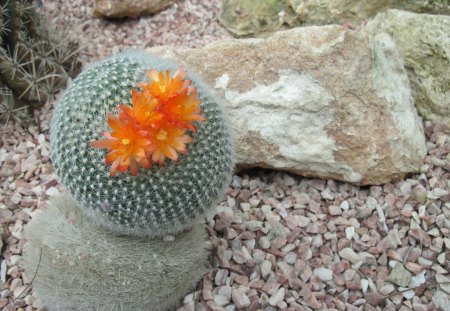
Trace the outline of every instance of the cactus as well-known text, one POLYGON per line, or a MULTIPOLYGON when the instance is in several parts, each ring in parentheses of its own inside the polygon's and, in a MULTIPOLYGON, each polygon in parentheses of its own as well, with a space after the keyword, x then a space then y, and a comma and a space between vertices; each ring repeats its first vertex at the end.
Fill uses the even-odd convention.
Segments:
POLYGON ((100 311, 125 310, 129 311, 146 310, 158 311, 174 309, 180 305, 180 299, 195 288, 196 284, 206 272, 208 256, 204 241, 207 233, 199 224, 187 232, 175 237, 173 241, 112 235, 98 226, 83 214, 69 197, 52 199, 50 208, 27 225, 25 231, 27 242, 24 247, 24 262, 27 273, 35 276, 32 287, 50 311, 87 311, 91 310, 100 311))
MULTIPOLYGON (((81 68, 81 63, 78 59, 78 47, 73 43, 62 40, 62 35, 57 36, 58 32, 43 24, 32 1, 0 0, 0 79, 12 92, 14 99, 14 109, 29 110, 38 107, 44 103, 49 96, 65 86, 67 79, 78 74, 81 68)), ((0 117, 5 116, 0 113, 0 117)))
POLYGON ((194 141, 187 146, 187 154, 181 155, 177 161, 166 161, 163 166, 155 165, 148 169, 141 169, 136 177, 126 173, 119 173, 115 176, 110 176, 108 166, 104 164, 105 151, 92 148, 90 143, 101 137, 102 132, 107 130, 107 114, 119 104, 130 103, 131 89, 146 78, 146 69, 169 70, 172 74, 179 66, 167 60, 137 52, 130 52, 103 61, 93 66, 79 75, 64 95, 55 110, 51 126, 51 153, 56 172, 80 207, 97 222, 119 233, 143 236, 153 236, 176 233, 193 225, 206 210, 214 204, 224 187, 228 184, 234 164, 233 146, 227 121, 218 99, 198 78, 189 74, 188 77, 198 89, 198 95, 206 121, 198 122, 196 131, 190 133, 194 141))
POLYGON ((11 90, 4 86, 2 86, 0 81, 0 122, 6 125, 8 124, 9 120, 13 120, 18 123, 29 122, 29 116, 27 112, 25 106, 19 107, 15 107, 14 103, 14 98, 11 92, 11 90))
POLYGON ((81 73, 62 97, 55 110, 51 125, 51 154, 56 172, 71 194, 53 200, 49 209, 29 223, 25 231, 24 266, 28 274, 36 274, 32 286, 50 310, 147 310, 162 311, 176 308, 188 291, 193 289, 207 270, 208 254, 205 243, 206 233, 199 221, 205 210, 213 205, 224 188, 229 182, 234 164, 233 142, 225 115, 218 100, 206 85, 193 75, 188 76, 170 61, 137 52, 130 52, 104 60, 81 73), (122 163, 122 154, 116 167, 108 161, 108 156, 118 150, 129 152, 127 160, 140 158, 140 166, 122 163), (171 142, 180 155, 164 151, 162 155, 158 140, 171 142), (139 152, 141 145, 154 148, 148 153, 139 152), (166 138, 183 127, 182 134, 175 135, 173 140, 166 138), (102 134, 107 140, 100 140, 102 134))

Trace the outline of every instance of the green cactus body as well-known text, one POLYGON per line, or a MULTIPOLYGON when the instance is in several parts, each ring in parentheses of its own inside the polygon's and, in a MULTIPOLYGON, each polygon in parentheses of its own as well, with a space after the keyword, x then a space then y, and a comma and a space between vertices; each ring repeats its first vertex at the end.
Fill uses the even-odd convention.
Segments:
POLYGON ((227 120, 218 99, 205 84, 191 74, 187 76, 198 89, 198 96, 202 100, 201 108, 207 121, 197 122, 197 131, 189 134, 195 140, 187 146, 187 154, 181 155, 177 161, 166 160, 163 166, 155 164, 149 169, 140 169, 137 177, 123 172, 111 177, 109 173, 110 168, 105 162, 106 151, 92 148, 89 143, 100 138, 103 131, 108 131, 107 114, 120 104, 131 103, 131 90, 137 83, 147 80, 146 69, 169 70, 172 75, 179 66, 169 61, 138 52, 130 52, 103 61, 84 71, 67 91, 55 109, 51 127, 51 153, 56 171, 63 183, 84 211, 99 223, 117 232, 126 234, 154 236, 164 234, 175 233, 192 226, 205 210, 213 205, 229 181, 234 165, 233 142, 227 120))
MULTIPOLYGON (((44 24, 32 0, 0 0, 0 81, 10 89, 14 99, 12 110, 24 112, 30 108, 34 108, 45 103, 48 97, 64 87, 68 78, 76 76, 81 68, 81 63, 78 59, 78 52, 77 45, 66 40, 58 30, 50 28, 44 24)), ((0 119, 9 119, 10 113, 4 113, 6 104, 0 101, 0 119)))

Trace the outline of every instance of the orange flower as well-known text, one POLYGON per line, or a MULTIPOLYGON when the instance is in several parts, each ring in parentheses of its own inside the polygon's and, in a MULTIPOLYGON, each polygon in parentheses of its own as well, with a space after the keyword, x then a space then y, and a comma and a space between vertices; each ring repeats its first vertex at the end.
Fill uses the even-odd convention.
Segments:
POLYGON ((150 133, 152 142, 156 146, 152 154, 151 158, 153 162, 157 162, 162 166, 166 157, 174 161, 178 159, 178 152, 185 154, 186 152, 186 144, 192 142, 193 140, 190 136, 185 134, 185 129, 180 128, 167 125, 161 127, 155 131, 150 133))
POLYGON ((152 69, 149 73, 150 82, 142 82, 138 84, 140 91, 135 89, 131 90, 132 100, 132 106, 126 105, 119 105, 119 117, 109 113, 108 118, 108 123, 113 132, 104 132, 103 136, 107 139, 92 141, 91 146, 95 148, 102 148, 110 150, 105 159, 106 164, 111 165, 111 176, 115 175, 117 171, 125 172, 130 168, 132 176, 137 175, 139 165, 145 168, 150 168, 153 161, 163 165, 166 157, 176 162, 179 153, 186 154, 186 144, 193 142, 192 137, 186 134, 187 130, 196 131, 193 121, 206 121, 200 108, 201 101, 197 96, 197 89, 190 86, 191 80, 184 80, 186 74, 180 67, 172 77, 166 69, 165 74, 152 69))
POLYGON ((150 83, 144 82, 137 84, 138 86, 143 88, 144 92, 147 90, 151 96, 156 98, 161 101, 165 101, 171 97, 183 92, 186 88, 187 89, 191 81, 189 80, 184 80, 187 73, 183 71, 181 67, 180 67, 171 78, 170 74, 168 70, 165 71, 165 73, 156 71, 155 69, 151 69, 148 75, 150 79, 150 83))
POLYGON ((126 105, 120 105, 119 108, 128 116, 134 119, 143 126, 150 126, 161 119, 163 116, 161 113, 155 110, 160 103, 156 98, 151 97, 148 90, 144 90, 143 92, 139 92, 133 88, 132 93, 132 101, 133 107, 126 105))
POLYGON ((104 132, 103 135, 106 139, 102 140, 97 140, 90 143, 92 147, 97 148, 108 149, 109 151, 105 159, 106 164, 111 165, 110 175, 114 176, 118 171, 122 172, 126 172, 129 167, 133 176, 137 175, 139 165, 145 168, 151 167, 151 163, 147 158, 147 154, 151 154, 155 147, 152 143, 153 142, 146 137, 146 132, 141 130, 131 119, 126 117, 123 113, 119 114, 119 118, 115 117, 112 113, 108 113, 108 125, 112 128, 112 133, 104 132))
POLYGON ((161 106, 160 110, 167 120, 166 122, 172 123, 173 125, 189 129, 196 132, 196 127, 192 123, 192 121, 203 121, 207 119, 201 115, 202 111, 199 107, 201 100, 197 98, 197 89, 192 87, 187 89, 182 93, 169 99, 165 104, 161 106))

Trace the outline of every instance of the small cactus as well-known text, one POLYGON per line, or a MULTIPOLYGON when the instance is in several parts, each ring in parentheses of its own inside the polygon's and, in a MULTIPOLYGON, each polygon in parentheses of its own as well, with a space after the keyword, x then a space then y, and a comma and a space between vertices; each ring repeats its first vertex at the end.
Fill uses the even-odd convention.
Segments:
POLYGON ((132 52, 116 56, 96 64, 79 75, 64 95, 55 110, 51 126, 51 153, 56 172, 80 207, 97 222, 116 232, 144 236, 155 236, 169 233, 172 234, 191 227, 207 208, 211 207, 229 182, 234 165, 233 145, 227 120, 218 99, 205 84, 196 77, 188 74, 188 78, 198 90, 198 97, 201 101, 200 108, 206 120, 195 124, 196 130, 187 130, 193 141, 187 145, 186 154, 180 155, 176 161, 167 160, 161 165, 154 164, 151 168, 140 168, 137 175, 133 176, 123 170, 113 176, 110 175, 110 168, 105 162, 106 151, 91 147, 92 141, 101 139, 101 134, 108 131, 108 113, 115 110, 118 105, 131 103, 131 90, 147 79, 146 74, 152 69, 160 71, 169 70, 173 76, 178 66, 170 61, 137 52, 132 52))
MULTIPOLYGON (((78 59, 78 50, 76 44, 62 40, 62 36, 54 37, 58 32, 43 24, 32 1, 22 0, 0 0, 0 80, 11 90, 14 100, 14 110, 18 109, 22 111, 37 107, 43 104, 49 96, 65 86, 67 79, 76 75, 81 70, 81 63, 78 59)), ((5 114, 0 113, 0 117, 5 118, 5 114)))

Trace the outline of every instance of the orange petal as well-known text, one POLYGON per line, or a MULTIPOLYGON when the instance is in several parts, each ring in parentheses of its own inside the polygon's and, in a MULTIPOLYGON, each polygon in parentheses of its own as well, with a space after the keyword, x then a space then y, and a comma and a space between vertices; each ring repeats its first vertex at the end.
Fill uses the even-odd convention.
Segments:
POLYGON ((152 161, 156 163, 157 163, 157 162, 161 164, 162 163, 164 159, 164 155, 162 154, 161 150, 158 149, 156 150, 152 153, 152 161))
POLYGON ((193 138, 188 135, 181 135, 183 136, 179 136, 175 138, 175 141, 183 143, 191 143, 193 140, 193 138))
POLYGON ((120 131, 122 127, 122 126, 119 119, 112 114, 113 113, 108 113, 108 125, 115 131, 120 131))
POLYGON ((159 72, 154 69, 151 69, 151 70, 149 74, 150 79, 153 81, 158 82, 159 80, 159 72))
POLYGON ((175 140, 172 144, 172 147, 176 149, 176 150, 180 152, 184 152, 186 149, 185 143, 184 145, 183 143, 176 141, 175 140))
POLYGON ((170 146, 169 146, 163 149, 163 151, 164 155, 170 159, 175 161, 176 160, 178 159, 178 154, 174 148, 170 146))
POLYGON ((187 73, 186 71, 183 71, 183 67, 181 65, 176 71, 173 76, 173 78, 177 78, 181 80, 183 80, 185 77, 187 73))
POLYGON ((96 148, 111 148, 111 144, 112 144, 110 140, 95 140, 97 141, 92 141, 90 144, 91 147, 96 148))
POLYGON ((117 168, 119 164, 121 159, 119 158, 115 160, 112 164, 110 171, 110 176, 115 176, 117 172, 117 168))
POLYGON ((144 168, 150 168, 152 165, 150 161, 147 161, 149 160, 145 157, 140 159, 139 159, 138 163, 144 168))
MULTIPOLYGON (((113 150, 106 155, 105 159, 105 163, 109 165, 110 164, 118 160, 120 160, 120 154, 117 150, 113 150)), ((120 164, 120 161, 119 162, 120 164)))
POLYGON ((136 160, 132 157, 131 156, 129 163, 130 168, 131 172, 132 177, 133 176, 136 176, 138 172, 138 168, 136 160))

